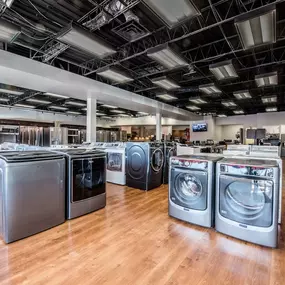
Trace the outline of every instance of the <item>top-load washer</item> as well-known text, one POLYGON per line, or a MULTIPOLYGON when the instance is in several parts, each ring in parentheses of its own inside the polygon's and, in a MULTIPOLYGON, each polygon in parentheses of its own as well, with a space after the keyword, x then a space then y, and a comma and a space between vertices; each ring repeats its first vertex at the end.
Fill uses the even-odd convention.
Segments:
POLYGON ((107 154, 107 168, 106 172, 107 176, 106 175, 107 182, 110 182, 116 184, 125 185, 126 183, 125 159, 125 143, 118 142, 116 143, 106 143, 106 147, 105 151, 107 154))
POLYGON ((0 196, 0 232, 5 242, 9 243, 40 232, 65 222, 65 160, 63 155, 45 151, 10 151, 8 152, 0 152, 0 183, 1 187, 0 196))
POLYGON ((217 163, 216 196, 216 230, 222 233, 244 240, 254 243, 271 247, 277 247, 278 219, 278 210, 279 170, 277 162, 272 160, 268 160, 244 158, 240 159, 230 158, 225 158, 217 163))
POLYGON ((215 164, 222 157, 214 156, 190 155, 192 156, 183 156, 171 157, 170 162, 169 201, 169 215, 171 216, 188 222, 206 227, 212 227, 214 223, 215 183, 215 164))
POLYGON ((67 190, 66 204, 67 208, 67 219, 71 219, 94 211, 102 208, 106 206, 106 153, 102 151, 89 149, 62 149, 56 151, 65 155, 66 160, 67 190))
POLYGON ((163 175, 163 184, 168 184, 169 180, 169 162, 171 157, 177 155, 177 147, 175 142, 165 142, 164 145, 164 158, 163 175))
POLYGON ((164 145, 159 142, 153 142, 149 143, 145 142, 128 142, 126 145, 126 185, 130 187, 136 188, 147 191, 160 186, 162 182, 162 178, 164 161, 164 145))

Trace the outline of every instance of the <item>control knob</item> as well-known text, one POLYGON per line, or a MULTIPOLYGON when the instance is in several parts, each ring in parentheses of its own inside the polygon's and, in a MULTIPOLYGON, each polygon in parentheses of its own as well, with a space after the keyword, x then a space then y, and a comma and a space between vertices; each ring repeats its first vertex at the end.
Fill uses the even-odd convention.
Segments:
POLYGON ((185 167, 186 165, 187 167, 190 165, 189 161, 186 161, 185 163, 185 167))

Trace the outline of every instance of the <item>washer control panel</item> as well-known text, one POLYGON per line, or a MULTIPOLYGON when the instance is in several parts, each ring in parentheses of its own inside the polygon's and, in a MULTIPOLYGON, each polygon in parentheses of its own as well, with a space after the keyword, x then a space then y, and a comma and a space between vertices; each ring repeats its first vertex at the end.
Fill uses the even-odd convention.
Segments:
POLYGON ((197 160, 185 159, 172 158, 171 161, 171 166, 175 166, 179 167, 195 169, 202 169, 204 170, 208 168, 208 162, 206 161, 197 160))
POLYGON ((242 176, 246 175, 250 176, 265 177, 273 177, 274 173, 274 172, 273 168, 268 168, 251 166, 237 165, 233 165, 221 164, 220 167, 220 172, 223 173, 232 174, 242 176))

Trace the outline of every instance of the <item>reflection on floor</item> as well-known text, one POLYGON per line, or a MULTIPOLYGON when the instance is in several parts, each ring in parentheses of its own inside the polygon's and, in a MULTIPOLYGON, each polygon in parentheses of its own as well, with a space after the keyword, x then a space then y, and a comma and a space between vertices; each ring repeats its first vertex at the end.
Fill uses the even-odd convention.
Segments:
POLYGON ((285 268, 284 223, 280 231, 280 240, 279 249, 275 250, 243 242, 217 233, 213 230, 187 224, 168 217, 167 190, 166 186, 147 192, 109 184, 108 193, 107 208, 68 222, 55 228, 9 245, 0 242, 0 284, 85 284, 108 284, 112 285, 157 284, 218 284, 259 284, 284 284, 285 268))

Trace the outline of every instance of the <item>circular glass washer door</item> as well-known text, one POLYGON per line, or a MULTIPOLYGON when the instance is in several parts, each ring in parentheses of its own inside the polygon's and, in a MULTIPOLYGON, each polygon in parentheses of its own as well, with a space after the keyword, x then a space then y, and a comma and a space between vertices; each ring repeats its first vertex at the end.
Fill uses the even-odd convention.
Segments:
POLYGON ((153 171, 158 172, 162 169, 164 162, 164 155, 162 150, 161 149, 157 149, 153 152, 151 160, 151 166, 153 170, 153 171))

